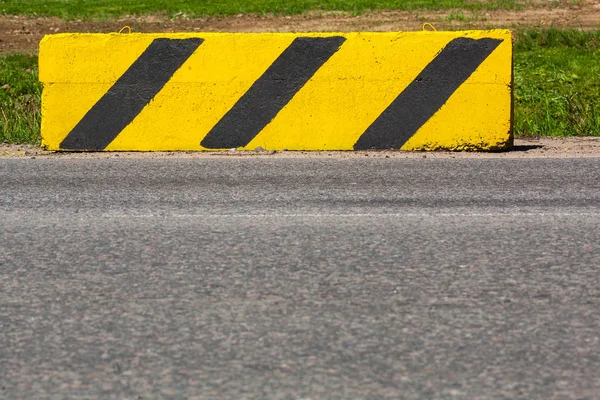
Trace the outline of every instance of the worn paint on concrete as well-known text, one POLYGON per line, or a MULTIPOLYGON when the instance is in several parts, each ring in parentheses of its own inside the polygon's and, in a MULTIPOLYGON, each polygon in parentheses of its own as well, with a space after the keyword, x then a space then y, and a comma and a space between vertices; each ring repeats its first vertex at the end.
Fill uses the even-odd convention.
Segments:
POLYGON ((512 146, 512 40, 509 30, 486 31, 363 33, 274 33, 248 34, 239 33, 149 34, 62 34, 45 36, 40 45, 40 79, 43 83, 42 124, 43 146, 51 150, 136 150, 141 151, 237 149, 308 150, 398 149, 405 150, 500 150, 512 146))

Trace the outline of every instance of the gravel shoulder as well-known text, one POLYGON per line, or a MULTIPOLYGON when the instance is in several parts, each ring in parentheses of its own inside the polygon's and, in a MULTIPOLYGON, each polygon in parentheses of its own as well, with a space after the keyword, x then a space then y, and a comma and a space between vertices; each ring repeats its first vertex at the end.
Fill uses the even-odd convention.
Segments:
POLYGON ((204 158, 227 157, 258 157, 281 158, 317 158, 321 157, 354 158, 368 157, 379 158, 519 158, 595 158, 600 157, 600 137, 573 137, 563 138, 543 137, 541 138, 516 138, 514 149, 503 152, 444 152, 365 151, 254 151, 196 152, 92 152, 88 153, 74 152, 47 152, 36 146, 28 145, 16 145, 0 144, 0 158, 46 158, 50 159, 69 158, 204 158))

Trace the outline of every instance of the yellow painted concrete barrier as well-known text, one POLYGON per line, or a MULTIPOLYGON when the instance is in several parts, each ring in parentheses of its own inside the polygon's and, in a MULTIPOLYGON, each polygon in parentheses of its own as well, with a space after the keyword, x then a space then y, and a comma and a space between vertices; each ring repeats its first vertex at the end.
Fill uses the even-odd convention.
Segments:
POLYGON ((48 150, 143 151, 244 149, 336 150, 383 149, 420 150, 501 150, 512 146, 512 40, 509 30, 485 31, 364 33, 281 33, 239 34, 227 33, 135 34, 62 34, 45 36, 40 45, 40 79, 44 86, 42 104, 42 144, 48 150))

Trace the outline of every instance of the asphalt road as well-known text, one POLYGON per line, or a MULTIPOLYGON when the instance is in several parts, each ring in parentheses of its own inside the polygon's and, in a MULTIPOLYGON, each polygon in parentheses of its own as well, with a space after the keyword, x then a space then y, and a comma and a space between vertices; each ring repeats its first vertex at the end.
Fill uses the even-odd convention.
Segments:
POLYGON ((155 159, 0 159, 0 398, 15 399, 304 398, 505 399, 600 399, 600 159, 490 159, 254 158, 234 157, 190 159, 167 157, 155 159))

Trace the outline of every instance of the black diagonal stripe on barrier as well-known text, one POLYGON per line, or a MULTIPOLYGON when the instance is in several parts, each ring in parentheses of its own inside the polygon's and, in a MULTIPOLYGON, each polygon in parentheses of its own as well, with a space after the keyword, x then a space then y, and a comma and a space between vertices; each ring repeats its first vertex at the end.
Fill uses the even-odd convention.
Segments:
POLYGON ((304 37, 296 38, 291 44, 212 129, 201 142, 202 147, 215 149, 245 147, 286 105, 293 97, 331 56, 338 51, 346 38, 337 36, 335 37, 304 37))
POLYGON ((131 122, 165 85, 173 75, 203 42, 202 38, 174 39, 159 38, 154 40, 142 54, 90 110, 60 144, 60 148, 69 150, 101 150, 107 147, 119 134, 131 122))
POLYGON ((487 38, 477 40, 468 38, 458 38, 449 42, 445 47, 405 89, 365 132, 354 145, 354 150, 373 149, 400 149, 446 102, 450 97, 472 74, 477 68, 496 48, 503 40, 487 38))

